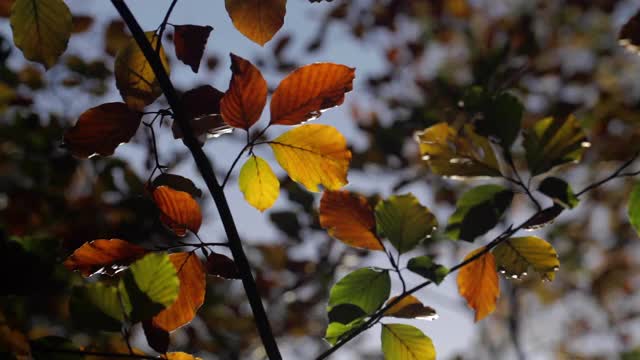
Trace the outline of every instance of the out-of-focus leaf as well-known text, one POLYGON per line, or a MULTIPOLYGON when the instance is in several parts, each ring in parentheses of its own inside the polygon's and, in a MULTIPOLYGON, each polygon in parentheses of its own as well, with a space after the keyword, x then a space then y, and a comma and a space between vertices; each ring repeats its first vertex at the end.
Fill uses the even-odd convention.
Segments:
POLYGON ((146 320, 142 322, 143 326, 143 330, 148 343, 151 348, 160 353, 166 353, 168 349, 170 340, 169 332, 159 327, 155 326, 151 320, 146 320))
POLYGON ((566 118, 556 118, 548 117, 537 122, 530 128, 525 130, 524 135, 524 144, 528 166, 533 176, 541 174, 548 171, 557 166, 569 163, 575 163, 579 161, 586 148, 590 145, 583 130, 575 117, 571 115, 566 118))
POLYGON ((175 190, 186 192, 195 198, 202 196, 202 191, 196 187, 194 183, 189 179, 178 175, 166 173, 163 173, 158 176, 152 181, 152 187, 156 188, 160 186, 167 186, 175 190))
POLYGON ((628 206, 628 216, 631 224, 638 234, 640 234, 640 183, 636 183, 634 186, 632 191, 629 197, 628 206))
POLYGON ((558 259, 558 255, 552 245, 540 238, 533 236, 517 237, 506 240, 493 249, 493 254, 499 270, 510 278, 519 278, 526 275, 530 266, 537 272, 545 279, 549 280, 553 280, 560 264, 558 259))
POLYGON ((118 19, 110 22, 106 27, 104 38, 105 48, 106 53, 112 56, 116 56, 117 52, 122 48, 125 47, 130 40, 130 35, 126 31, 126 25, 122 20, 118 19))
POLYGON ((85 287, 85 295, 89 301, 93 305, 105 314, 121 323, 123 323, 128 317, 132 311, 130 302, 122 300, 124 299, 128 299, 125 288, 121 284, 118 286, 112 286, 106 285, 103 283, 97 282, 95 283, 87 284, 85 287))
POLYGON ((260 211, 263 211, 273 206, 279 195, 280 184, 278 179, 267 162, 262 158, 252 155, 246 162, 241 169, 238 181, 240 189, 248 203, 260 211))
POLYGON ((66 4, 61 0, 16 0, 11 9, 10 21, 15 45, 21 49, 26 59, 41 63, 48 69, 55 65, 60 55, 66 50, 73 26, 72 15, 66 4))
MULTIPOLYGON (((428 306, 423 305, 417 298, 411 295, 408 295, 401 300, 386 311, 385 311, 384 315, 393 317, 415 319, 432 320, 437 319, 438 315, 434 309, 428 306)), ((398 297, 391 297, 387 303, 394 301, 398 297)))
POLYGON ((171 360, 202 360, 202 358, 198 357, 182 352, 171 352, 161 356, 162 359, 171 360))
POLYGON ((187 229, 197 234, 202 222, 202 216, 200 208, 195 199, 188 193, 183 191, 179 191, 163 185, 154 189, 152 195, 155 203, 161 212, 160 217, 162 222, 177 235, 183 237, 187 235, 187 229))
POLYGON ((563 180, 555 177, 546 177, 541 183, 538 188, 539 191, 553 200, 557 204, 565 208, 571 209, 578 205, 579 201, 569 184, 563 180))
POLYGON ((383 324, 381 336, 382 346, 382 350, 386 360, 436 360, 436 351, 431 339, 420 330, 414 326, 403 324, 383 324))
POLYGON ((71 353, 46 351, 48 349, 64 350, 73 351, 80 351, 80 348, 74 344, 71 340, 57 336, 47 336, 39 338, 30 341, 33 354, 33 360, 82 360, 86 357, 80 353, 71 353))
POLYGON ((64 262, 64 266, 71 271, 78 271, 86 277, 90 276, 96 273, 102 273, 113 274, 123 269, 129 264, 145 255, 149 251, 141 247, 120 239, 98 239, 84 244, 73 252, 64 262))
POLYGON ((274 152, 276 159, 288 174, 291 179, 302 184, 310 191, 317 192, 319 184, 330 190, 337 190, 348 183, 347 174, 349 163, 351 159, 351 153, 347 148, 345 139, 338 130, 330 126, 318 124, 306 124, 292 129, 269 143, 274 152))
POLYGON ((284 23, 284 19, 286 12, 286 0, 225 0, 225 7, 234 25, 241 33, 254 42, 262 46, 271 39, 284 23))
POLYGON ((31 348, 26 335, 18 330, 10 328, 5 319, 0 314, 0 319, 4 323, 0 325, 0 357, 7 357, 8 360, 13 358, 6 356, 8 355, 13 354, 16 359, 30 359, 31 353, 31 348))
POLYGON ((352 272, 344 277, 333 286, 330 292, 329 301, 329 310, 338 305, 345 304, 351 304, 360 307, 366 314, 370 314, 377 310, 388 299, 390 291, 390 278, 387 271, 381 271, 370 268, 363 268, 352 272))
POLYGON ((166 331, 170 332, 190 322, 195 316, 198 310, 204 301, 206 286, 206 275, 204 266, 196 254, 194 253, 179 252, 170 254, 169 258, 177 273, 179 281, 179 291, 178 296, 174 303, 153 317, 152 321, 154 326, 166 331))
POLYGON ((95 155, 108 156, 113 154, 117 146, 130 140, 136 132, 141 122, 141 113, 128 108, 126 104, 118 102, 106 103, 87 110, 80 116, 76 124, 64 133, 64 144, 71 152, 75 156, 82 158, 87 158, 95 155))
POLYGON ((432 258, 428 256, 419 256, 409 260, 407 267, 410 271, 420 275, 425 278, 434 282, 439 285, 446 276, 448 275, 449 271, 446 267, 433 262, 432 258))
POLYGON ((89 30, 93 24, 94 22, 94 18, 90 16, 84 15, 73 15, 72 18, 72 32, 75 33, 83 33, 89 30))
MULTIPOLYGON (((146 106, 154 102, 161 94, 162 90, 151 66, 146 59, 142 51, 134 39, 130 39, 126 45, 118 51, 115 61, 115 72, 116 86, 125 102, 131 108, 137 110, 141 110, 146 106)), ((145 33, 154 50, 160 40, 153 31, 145 33)), ((159 55, 162 63, 167 73, 169 72, 169 62, 161 45, 159 55)))
POLYGON ((233 260, 228 257, 224 255, 213 252, 208 256, 206 266, 208 275, 211 275, 221 277, 227 279, 241 279, 239 274, 236 266, 233 260))
POLYGON ((321 199, 319 209, 319 213, 320 225, 328 231, 331 236, 336 238, 346 244, 351 246, 373 250, 383 250, 383 246, 375 233, 376 223, 374 213, 366 198, 360 195, 346 191, 335 191, 325 190, 321 199))
POLYGON ((282 80, 273 94, 270 105, 271 119, 270 124, 289 125, 298 124, 318 117, 323 110, 342 104, 346 93, 352 90, 355 73, 355 69, 342 65, 330 63, 317 63, 298 68, 282 80))
POLYGON ((267 95, 267 84, 260 71, 250 62, 234 54, 230 54, 232 77, 230 81, 229 88, 222 99, 220 104, 223 120, 230 126, 247 130, 258 121, 266 103, 267 95))
POLYGON ((480 120, 476 122, 476 130, 478 134, 491 138, 495 138, 500 145, 505 149, 509 149, 517 137, 520 130, 524 107, 516 97, 507 93, 502 93, 489 101, 483 111, 483 116, 480 120))
POLYGON ((421 155, 434 173, 444 176, 456 178, 483 176, 501 176, 498 162, 493 149, 487 138, 477 135, 470 126, 465 126, 464 130, 459 131, 445 123, 439 123, 415 134, 416 140, 419 144, 421 155))
POLYGON ((635 53, 640 53, 640 10, 624 24, 620 31, 618 38, 620 45, 631 51, 635 53))
POLYGON ((385 200, 379 202, 375 208, 375 215, 377 231, 378 235, 386 237, 390 241, 400 254, 404 253, 411 250, 425 239, 430 238, 432 233, 437 227, 437 220, 430 210, 422 205, 413 194, 404 194, 406 195, 392 196, 385 200))
MULTIPOLYGON (((498 275, 496 270, 495 259, 493 253, 487 252, 460 269, 457 279, 458 288, 460 295, 464 297, 471 308, 475 310, 475 322, 480 321, 495 310, 498 297, 500 292, 498 275)), ((486 249, 482 247, 469 253, 465 258, 466 261, 486 249)))
POLYGON ((511 203, 513 196, 513 192, 499 185, 483 185, 471 189, 464 193, 456 203, 456 211, 450 216, 445 232, 450 238, 456 240, 462 240, 473 242, 475 238, 485 233, 497 225, 502 216, 511 203))
POLYGON ((199 68, 200 62, 204 53, 207 40, 213 28, 210 26, 184 25, 174 25, 175 31, 173 37, 175 48, 177 58, 187 65, 190 66, 194 73, 197 73, 199 68))
POLYGON ((281 231, 290 237, 295 239, 299 239, 302 226, 298 218, 298 212, 284 210, 286 211, 274 211, 270 212, 269 217, 272 223, 281 231))
MULTIPOLYGON (((110 331, 117 332, 121 331, 124 312, 119 300, 117 287, 109 287, 101 283, 95 283, 80 287, 76 287, 72 289, 69 305, 69 309, 73 326, 82 330, 91 330, 110 331)), ((124 311, 130 311, 129 308, 124 311)))

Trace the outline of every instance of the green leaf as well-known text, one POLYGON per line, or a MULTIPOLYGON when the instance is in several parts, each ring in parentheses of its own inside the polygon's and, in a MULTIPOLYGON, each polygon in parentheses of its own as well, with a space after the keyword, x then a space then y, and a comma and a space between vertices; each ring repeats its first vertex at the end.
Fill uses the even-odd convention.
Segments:
POLYGON ((166 253, 151 253, 132 264, 122 280, 126 289, 127 298, 123 297, 123 302, 130 301, 131 311, 130 321, 136 322, 148 319, 173 304, 177 298, 179 291, 179 279, 175 268, 166 253))
POLYGON ((362 268, 350 273, 335 284, 330 292, 329 301, 329 312, 338 305, 345 304, 352 304, 362 309, 366 314, 370 314, 377 310, 388 299, 390 292, 390 277, 387 271, 381 271, 370 268, 362 268))
POLYGON ((377 232, 379 236, 385 236, 394 246, 400 254, 411 250, 423 240, 430 237, 437 226, 437 221, 434 215, 425 207, 421 205, 414 195, 410 194, 404 195, 392 196, 387 199, 378 203, 375 209, 375 213, 377 232))
POLYGON ((328 325, 325 336, 325 339, 329 344, 334 345, 343 337, 347 335, 352 330, 356 328, 363 323, 363 319, 357 319, 347 324, 343 324, 338 322, 333 322, 328 325))
POLYGON ((499 185, 483 185, 471 189, 463 194, 456 204, 456 210, 450 218, 445 230, 447 235, 454 240, 463 240, 471 242, 477 237, 485 233, 497 225, 498 222, 512 201, 513 196, 513 192, 499 185))
POLYGON ((27 59, 41 63, 48 69, 55 65, 59 57, 66 49, 73 25, 71 12, 63 0, 16 0, 11 10, 10 22, 13 32, 13 37, 15 45, 20 48, 27 59))
POLYGON ((578 205, 579 201, 569 184, 563 180, 555 177, 549 177, 544 179, 538 188, 538 190, 553 200, 557 204, 565 208, 571 209, 578 205))
POLYGON ((477 133, 484 136, 496 138, 504 149, 509 149, 517 137, 520 130, 524 108, 520 101, 515 97, 507 93, 502 93, 489 101, 485 106, 483 110, 483 117, 476 122, 476 129, 477 133))
POLYGON ((433 262, 432 258, 428 256, 419 256, 409 260, 407 267, 409 270, 439 285, 449 272, 449 269, 439 264, 433 262))
POLYGON ((640 234, 640 181, 634 185, 631 193, 628 204, 628 214, 631 224, 638 234, 640 234))
POLYGON ((558 259, 558 255, 552 245, 540 238, 532 236, 511 238, 503 242, 494 248, 493 252, 497 266, 500 272, 504 274, 508 277, 516 279, 526 275, 527 270, 531 267, 545 279, 549 280, 553 280, 560 264, 558 259))
POLYGON ((540 120, 524 132, 524 144, 528 166, 533 176, 541 174, 550 170, 554 167, 565 164, 578 162, 581 158, 586 148, 590 146, 585 134, 577 120, 572 114, 565 119, 558 119, 550 117, 540 120))
MULTIPOLYGON (((123 310, 118 297, 118 287, 108 286, 101 283, 94 283, 81 287, 76 287, 72 289, 69 306, 72 321, 75 326, 81 329, 120 332, 124 318, 123 310)), ((130 309, 127 310, 127 316, 130 309)))
POLYGON ((33 360, 80 360, 85 359, 85 356, 81 354, 68 353, 60 352, 42 351, 38 349, 56 349, 61 350, 80 351, 79 347, 73 344, 71 340, 57 336, 46 336, 30 341, 33 354, 33 360))
POLYGON ((367 314, 359 306, 352 304, 340 304, 335 306, 330 310, 328 314, 329 322, 332 323, 337 322, 343 324, 348 324, 358 319, 364 318, 367 314))
POLYGON ((382 324, 382 334, 381 332, 382 350, 386 360, 432 360, 436 359, 436 351, 431 339, 420 330, 414 326, 403 324, 382 324))

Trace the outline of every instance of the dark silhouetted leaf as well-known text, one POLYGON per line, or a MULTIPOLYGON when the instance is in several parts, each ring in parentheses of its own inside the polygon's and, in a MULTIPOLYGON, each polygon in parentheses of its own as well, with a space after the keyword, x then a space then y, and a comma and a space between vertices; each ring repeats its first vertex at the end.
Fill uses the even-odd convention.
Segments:
POLYGON ((563 180, 555 177, 546 177, 538 187, 538 191, 539 191, 552 199, 558 205, 571 209, 578 205, 579 199, 577 198, 569 184, 563 180))
MULTIPOLYGON (((426 320, 433 320, 439 318, 436 312, 433 308, 423 305, 416 297, 409 295, 403 298, 397 303, 387 310, 383 315, 399 318, 419 319, 426 320)), ((391 297, 387 303, 394 301, 398 297, 391 297)))
MULTIPOLYGON (((205 134, 209 137, 217 137, 223 134, 230 133, 231 129, 223 120, 220 114, 220 101, 225 94, 210 85, 204 85, 185 92, 181 98, 181 106, 187 118, 190 119, 190 123, 193 135, 197 137, 205 134)), ((183 138, 182 132, 176 120, 172 125, 172 131, 175 139, 183 138)))
POLYGON ((446 267, 433 262, 432 258, 428 256, 419 256, 409 260, 407 267, 409 270, 439 285, 443 281, 444 277, 448 275, 449 271, 446 267))
POLYGON ((208 255, 206 266, 208 275, 211 275, 221 277, 227 279, 241 279, 239 274, 236 266, 233 260, 226 256, 221 254, 216 253, 212 253, 208 255))
POLYGON ((491 138, 495 138, 500 145, 506 149, 510 148, 517 137, 520 130, 524 108, 517 98, 507 93, 502 93, 489 101, 483 110, 483 116, 480 120, 476 122, 476 130, 478 134, 491 138))
POLYGON ((210 26, 184 25, 174 25, 175 32, 173 37, 175 48, 177 58, 187 65, 189 65, 194 72, 197 73, 199 68, 200 62, 204 53, 207 40, 213 28, 210 26))
POLYGON ((152 185, 153 188, 156 188, 160 186, 167 186, 175 190, 186 192, 195 198, 202 196, 202 191, 196 187, 194 183, 189 179, 178 175, 166 173, 162 173, 153 180, 152 185))
POLYGON ((147 340, 148 345, 154 350, 160 353, 166 353, 168 349, 170 340, 169 333, 167 331, 155 326, 151 320, 146 320, 142 322, 142 323, 145 336, 147 340))

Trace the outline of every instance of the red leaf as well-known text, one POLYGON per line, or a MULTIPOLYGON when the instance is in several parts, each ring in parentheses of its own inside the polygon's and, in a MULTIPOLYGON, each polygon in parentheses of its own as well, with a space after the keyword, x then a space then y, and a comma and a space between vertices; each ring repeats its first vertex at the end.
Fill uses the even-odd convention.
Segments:
POLYGON ((167 186, 159 186, 153 190, 153 198, 161 213, 160 217, 162 222, 177 235, 182 237, 186 235, 187 229, 197 234, 202 222, 202 216, 200 208, 198 204, 190 194, 186 192, 175 190, 167 186))
MULTIPOLYGON (((494 255, 489 251, 462 268, 458 274, 457 281, 459 292, 467 301, 469 307, 475 310, 475 322, 480 321, 495 310, 498 297, 500 292, 498 275, 497 274, 494 255)), ((485 249, 481 247, 469 253, 465 258, 466 261, 485 249)))
POLYGON ((227 279, 240 279, 240 277, 236 266, 233 260, 226 256, 221 254, 216 253, 212 253, 208 256, 206 265, 208 274, 221 277, 227 279))
POLYGON ((258 69, 248 61, 234 54, 230 54, 232 75, 230 82, 229 88, 220 102, 222 116, 225 122, 231 126, 247 130, 258 120, 266 103, 267 93, 267 83, 258 69))
POLYGON ((79 271, 83 276, 87 277, 98 272, 112 274, 122 269, 126 266, 145 255, 149 251, 139 246, 123 240, 117 239, 105 240, 107 239, 100 239, 89 242, 87 242, 77 249, 64 261, 64 266, 71 271, 79 271))
POLYGON ((184 25, 174 25, 175 32, 174 35, 174 44, 177 58, 187 65, 189 65, 196 74, 198 72, 200 63, 202 58, 207 40, 213 28, 210 26, 184 25))

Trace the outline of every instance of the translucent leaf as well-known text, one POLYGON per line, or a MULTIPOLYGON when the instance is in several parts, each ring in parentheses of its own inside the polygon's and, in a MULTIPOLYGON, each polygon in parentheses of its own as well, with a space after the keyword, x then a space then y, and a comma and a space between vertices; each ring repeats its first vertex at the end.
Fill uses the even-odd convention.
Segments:
POLYGON ((638 234, 640 234, 640 183, 636 183, 634 186, 629 198, 628 205, 628 216, 631 224, 638 234))
POLYGON ((263 211, 273 206, 279 195, 280 186, 278 178, 276 177, 268 163, 262 158, 252 155, 246 162, 241 169, 238 181, 240 189, 248 203, 260 211, 263 211))
POLYGON ((381 336, 383 354, 386 360, 436 360, 436 351, 431 339, 420 330, 414 326, 403 324, 383 324, 381 336))
POLYGON ((344 277, 333 286, 330 292, 329 301, 329 310, 338 305, 343 304, 350 304, 360 307, 366 314, 370 314, 375 311, 388 299, 390 291, 390 278, 387 271, 380 271, 369 268, 363 268, 352 272, 344 277))
POLYGON ((220 103, 222 116, 225 122, 230 126, 247 130, 258 121, 266 103, 267 95, 267 84, 260 71, 250 62, 234 54, 230 54, 232 75, 228 89, 220 103))
POLYGON ((64 262, 64 266, 71 271, 78 271, 86 277, 96 273, 96 272, 113 274, 121 270, 129 264, 145 255, 149 251, 139 246, 123 240, 117 239, 105 240, 107 239, 98 239, 84 244, 73 252, 64 262))
POLYGON ((334 345, 342 338, 348 335, 350 331, 356 328, 363 323, 363 319, 358 319, 346 324, 335 322, 331 322, 328 326, 325 335, 325 339, 329 344, 334 345))
MULTIPOLYGON (((433 308, 424 305, 416 297, 409 295, 400 300, 400 301, 387 310, 383 315, 399 318, 401 318, 432 320, 437 319, 438 316, 433 308)), ((398 297, 391 297, 387 303, 394 301, 398 297)))
POLYGON ((530 267, 541 275, 544 279, 553 280, 560 264, 558 259, 558 255, 552 245, 540 238, 533 236, 511 238, 503 242, 494 248, 493 253, 498 267, 507 277, 516 279, 526 275, 530 267))
POLYGON ((433 262, 432 258, 428 256, 419 256, 409 260, 407 264, 407 268, 411 271, 439 285, 446 276, 448 275, 449 271, 446 267, 433 262))
POLYGON ((225 0, 225 7, 235 26, 241 33, 254 42, 262 46, 271 39, 283 24, 286 11, 286 0, 225 0))
POLYGON ((194 73, 198 72, 199 67, 205 48, 207 40, 213 28, 210 26, 184 25, 174 25, 175 32, 173 37, 175 48, 177 58, 187 65, 189 65, 194 73))
POLYGON ((102 283, 93 283, 80 287, 74 287, 71 292, 69 307, 72 322, 74 327, 84 330, 95 330, 120 332, 125 314, 128 315, 130 308, 123 309, 118 293, 119 289, 115 286, 108 286, 102 283))
POLYGON ((161 213, 160 216, 162 222, 177 235, 182 237, 187 235, 187 229, 197 234, 202 222, 202 216, 200 208, 197 202, 190 194, 183 191, 179 191, 163 185, 154 189, 152 194, 153 198, 161 213))
POLYGON ((196 187, 194 183, 189 179, 176 174, 162 173, 155 178, 152 182, 152 188, 156 188, 160 186, 167 186, 175 190, 182 191, 187 193, 191 195, 192 197, 197 198, 202 196, 202 191, 196 187))
MULTIPOLYGON (((457 281, 459 293, 465 298, 470 308, 475 309, 475 322, 480 321, 495 310, 500 290, 494 255, 488 252, 461 268, 458 274, 457 281)), ((482 247, 469 253, 465 258, 465 261, 475 256, 486 248, 482 247)))
POLYGON ((202 360, 202 358, 198 357, 182 352, 171 352, 161 356, 162 359, 173 360, 202 360))
POLYGON ((563 180, 555 177, 546 177, 538 187, 538 191, 539 191, 552 199, 557 204, 565 208, 571 209, 578 205, 579 201, 569 184, 563 180))

